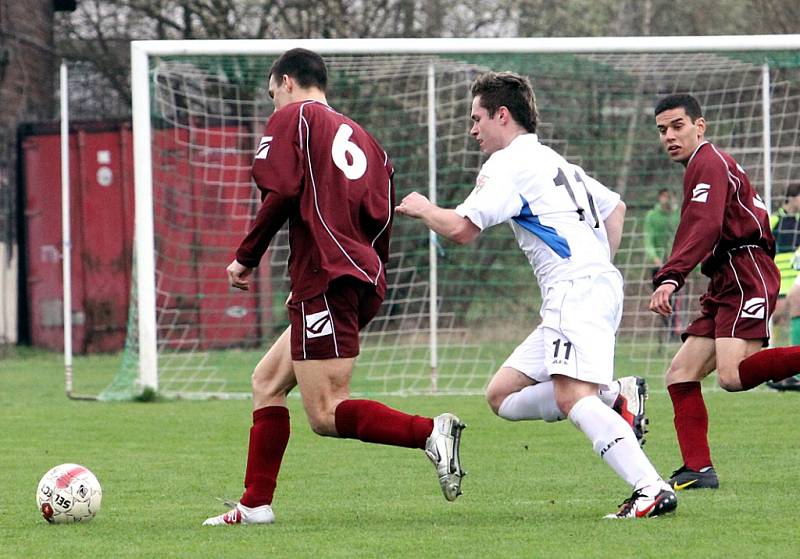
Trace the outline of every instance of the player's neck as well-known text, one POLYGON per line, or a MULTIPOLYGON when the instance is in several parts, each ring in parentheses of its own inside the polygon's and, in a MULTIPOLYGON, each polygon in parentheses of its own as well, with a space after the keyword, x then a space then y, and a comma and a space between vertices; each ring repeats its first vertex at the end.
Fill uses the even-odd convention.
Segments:
POLYGON ((298 88, 291 92, 290 103, 301 103, 304 101, 315 101, 328 105, 328 100, 325 96, 325 92, 320 89, 312 86, 311 88, 305 89, 298 88))
POLYGON ((307 89, 298 89, 295 101, 316 101, 328 105, 325 92, 319 89, 315 88, 311 88, 307 89))
POLYGON ((328 103, 325 94, 320 94, 322 95, 316 95, 310 96, 305 99, 306 100, 316 101, 326 105, 328 105, 328 103))
POLYGON ((503 147, 508 147, 514 140, 520 136, 528 133, 528 131, 521 127, 518 127, 513 130, 509 130, 509 132, 507 135, 506 140, 503 147))

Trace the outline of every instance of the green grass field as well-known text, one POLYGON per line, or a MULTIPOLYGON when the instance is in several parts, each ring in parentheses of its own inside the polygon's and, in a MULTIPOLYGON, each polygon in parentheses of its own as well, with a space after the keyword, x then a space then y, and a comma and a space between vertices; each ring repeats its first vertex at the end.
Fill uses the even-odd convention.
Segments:
MULTIPOLYGON (((449 409, 467 421, 461 453, 467 475, 462 498, 451 504, 442 499, 433 468, 421 452, 316 437, 309 431, 297 398, 291 401, 293 435, 285 458, 274 505, 278 523, 264 527, 203 528, 199 525, 207 516, 225 510, 216 498, 238 498, 241 492, 250 417, 249 401, 106 403, 69 401, 64 395, 61 356, 23 350, 0 360, 0 408, 2 412, 2 450, 0 457, 0 558, 55 557, 560 557, 800 557, 798 490, 800 463, 800 394, 778 394, 763 388, 744 395, 710 391, 707 398, 712 424, 710 437, 722 488, 715 492, 682 493, 676 516, 638 521, 602 520, 630 491, 591 450, 587 441, 571 424, 511 423, 494 417, 480 397, 428 397, 388 398, 384 401, 408 412, 433 415, 449 409), (90 468, 103 483, 103 508, 91 523, 72 525, 47 525, 35 506, 35 487, 46 469, 63 462, 78 462, 90 468)), ((672 427, 671 407, 662 386, 654 385, 649 403, 651 426, 646 451, 664 476, 680 464, 672 427)), ((75 367, 92 368, 103 360, 80 358, 75 367)))

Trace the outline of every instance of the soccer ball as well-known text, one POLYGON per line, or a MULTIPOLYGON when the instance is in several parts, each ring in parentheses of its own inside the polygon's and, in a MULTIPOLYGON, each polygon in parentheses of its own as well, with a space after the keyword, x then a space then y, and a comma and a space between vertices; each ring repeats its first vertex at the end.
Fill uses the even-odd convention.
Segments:
POLYGON ((102 497, 102 489, 97 479, 91 471, 80 465, 69 463, 59 465, 49 470, 42 478, 38 485, 36 498, 38 507, 45 520, 51 523, 85 522, 91 520, 100 509, 102 497))

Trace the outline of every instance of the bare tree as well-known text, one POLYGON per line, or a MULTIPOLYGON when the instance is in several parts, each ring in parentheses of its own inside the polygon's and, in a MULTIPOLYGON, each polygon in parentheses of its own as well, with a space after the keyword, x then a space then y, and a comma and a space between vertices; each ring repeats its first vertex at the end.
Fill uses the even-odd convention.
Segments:
POLYGON ((757 18, 759 25, 758 33, 796 33, 800 32, 800 4, 795 0, 754 0, 750 3, 753 5, 752 15, 757 18))
POLYGON ((208 0, 80 0, 76 12, 59 14, 56 19, 56 35, 59 51, 66 58, 89 63, 126 102, 130 101, 129 72, 129 41, 139 39, 319 38, 392 37, 441 37, 524 36, 529 37, 691 35, 752 33, 787 33, 800 31, 800 4, 795 0, 720 0, 711 11, 703 0, 688 0, 678 3, 666 0, 431 0, 208 0))
POLYGON ((513 32, 509 7, 515 3, 508 0, 321 0, 314 2, 303 0, 118 0, 81 0, 75 12, 60 14, 56 21, 56 38, 60 53, 67 59, 88 62, 125 100, 130 101, 129 75, 129 44, 131 40, 160 39, 332 38, 486 36, 507 35, 513 32))

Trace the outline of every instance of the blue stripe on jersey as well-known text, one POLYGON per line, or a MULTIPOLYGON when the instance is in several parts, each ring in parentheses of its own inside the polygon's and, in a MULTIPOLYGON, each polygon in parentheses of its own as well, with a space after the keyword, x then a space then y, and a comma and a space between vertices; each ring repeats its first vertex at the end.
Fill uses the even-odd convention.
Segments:
POLYGON ((541 223, 538 216, 533 215, 527 200, 520 194, 523 205, 519 215, 512 218, 516 223, 539 238, 560 257, 567 258, 571 256, 571 250, 566 239, 560 236, 554 228, 541 223))

